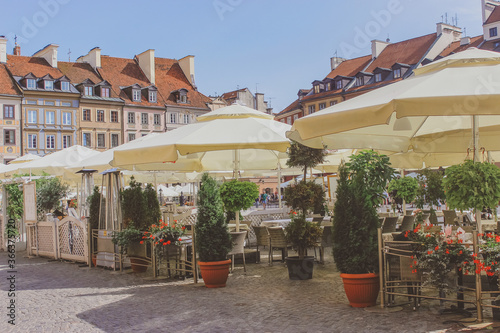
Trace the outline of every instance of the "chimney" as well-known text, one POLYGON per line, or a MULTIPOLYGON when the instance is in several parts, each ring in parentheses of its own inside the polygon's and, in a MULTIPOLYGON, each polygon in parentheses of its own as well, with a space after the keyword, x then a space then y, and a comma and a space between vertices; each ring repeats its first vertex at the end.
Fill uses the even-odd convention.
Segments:
POLYGON ((154 85, 155 83, 155 57, 154 50, 150 49, 138 55, 136 55, 136 57, 140 67, 145 74, 149 81, 154 85))
POLYGON ((40 57, 46 59, 47 61, 52 67, 57 68, 57 51, 59 46, 55 44, 50 44, 45 47, 39 51, 34 54, 33 53, 33 57, 40 57))
POLYGON ((193 86, 196 90, 195 79, 194 56, 192 55, 188 55, 178 60, 178 62, 185 75, 189 81, 193 86))
POLYGON ((6 63, 7 61, 7 47, 6 49, 7 43, 7 38, 6 40, 5 36, 0 36, 0 63, 6 63))
POLYGON ((471 41, 470 37, 462 37, 460 41, 460 46, 469 45, 471 41))
POLYGON ((331 69, 332 71, 337 68, 339 64, 346 60, 345 58, 337 57, 331 57, 331 69))
POLYGON ((266 112, 266 106, 264 100, 264 94, 262 93, 256 93, 255 96, 255 109, 259 111, 266 112))
POLYGON ((391 44, 392 43, 378 40, 372 40, 372 46, 371 44, 372 54, 372 59, 373 59, 377 58, 387 45, 391 44))
POLYGON ((87 55, 77 58, 76 62, 85 62, 90 64, 94 69, 102 67, 101 66, 101 49, 98 47, 93 47, 95 48, 91 49, 87 55))
POLYGON ((16 43, 14 48, 13 51, 13 55, 20 56, 21 54, 21 47, 16 43))
POLYGON ((455 42, 460 40, 462 36, 462 32, 461 28, 441 22, 442 23, 437 23, 437 36, 446 35, 450 42, 455 42))

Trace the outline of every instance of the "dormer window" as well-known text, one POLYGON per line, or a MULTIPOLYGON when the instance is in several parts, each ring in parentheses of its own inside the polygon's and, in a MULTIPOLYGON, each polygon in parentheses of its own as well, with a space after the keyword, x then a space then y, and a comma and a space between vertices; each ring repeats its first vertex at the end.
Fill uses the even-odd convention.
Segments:
POLYGON ((401 78, 401 68, 396 68, 398 69, 394 69, 394 79, 399 78, 401 78))
POLYGON ((154 103, 156 103, 157 99, 157 92, 155 91, 151 91, 150 89, 149 94, 149 102, 154 103))
POLYGON ((337 82, 336 80, 336 89, 342 89, 342 80, 338 80, 337 82))
POLYGON ((496 37, 498 34, 497 27, 493 27, 495 28, 491 28, 490 27, 489 32, 490 37, 496 37))
POLYGON ((107 87, 101 87, 101 97, 108 98, 110 97, 110 89, 107 87))
POLYGON ((320 92, 320 88, 319 85, 315 85, 314 88, 314 93, 319 93, 320 92))
POLYGON ((177 101, 177 103, 186 103, 186 104, 190 103, 188 100, 187 94, 188 90, 184 88, 180 88, 182 89, 176 90, 171 92, 175 97, 177 101))
POLYGON ((362 86, 364 83, 364 78, 363 76, 359 76, 357 77, 356 78, 356 86, 362 86))
POLYGON ((87 96, 93 96, 93 87, 91 86, 85 86, 84 89, 84 95, 87 96))
POLYGON ((140 90, 134 89, 132 91, 132 100, 135 102, 140 102, 141 100, 141 95, 140 90))
POLYGON ((34 79, 26 79, 26 87, 29 89, 35 89, 36 85, 36 83, 34 79))
POLYGON ((47 90, 53 90, 54 87, 53 82, 52 80, 44 80, 44 89, 47 90))
POLYGON ((375 73, 375 82, 381 82, 382 80, 382 75, 381 73, 377 73, 376 75, 375 73))
POLYGON ((60 82, 61 86, 61 90, 65 91, 69 91, 69 82, 65 81, 62 81, 60 82))

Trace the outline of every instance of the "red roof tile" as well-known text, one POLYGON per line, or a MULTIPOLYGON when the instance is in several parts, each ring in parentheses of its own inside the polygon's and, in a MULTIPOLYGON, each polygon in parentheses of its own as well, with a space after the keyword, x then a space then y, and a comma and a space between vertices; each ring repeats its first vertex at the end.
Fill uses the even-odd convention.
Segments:
POLYGON ((495 39, 497 40, 493 40, 487 41, 480 45, 480 49, 482 49, 492 51, 500 52, 500 39, 495 39))
POLYGON ((14 81, 9 74, 5 66, 6 65, 0 65, 0 94, 9 95, 21 95, 21 93, 18 89, 14 81))
POLYGON ((500 6, 496 6, 493 11, 488 18, 484 24, 487 24, 496 22, 500 21, 500 6))
POLYGON ((334 90, 326 91, 314 94, 308 95, 303 97, 303 101, 316 99, 319 98, 327 97, 340 94, 341 92, 342 94, 343 89, 336 89, 334 90))
POLYGON ((186 104, 186 106, 209 109, 206 103, 212 102, 210 98, 195 90, 181 68, 177 60, 165 58, 155 58, 155 76, 156 86, 163 97, 166 104, 173 105, 177 105, 177 100, 172 92, 177 90, 183 88, 188 90, 187 96, 189 104, 186 104))
POLYGON ((288 106, 283 110, 277 114, 275 115, 281 115, 297 109, 298 109, 299 106, 301 101, 298 99, 297 99, 288 106))
POLYGON ((376 67, 385 68, 391 68, 395 63, 399 63, 411 65, 417 64, 427 52, 431 45, 433 44, 437 37, 436 33, 431 34, 387 45, 377 58, 373 61, 365 71, 371 73, 376 67))
POLYGON ((354 87, 351 88, 346 91, 346 94, 351 93, 352 93, 364 90, 370 90, 374 89, 390 84, 397 82, 402 80, 402 78, 398 78, 396 79, 395 79, 387 81, 383 81, 375 83, 365 85, 354 87))
POLYGON ((346 76, 351 77, 363 70, 370 63, 371 59, 371 55, 366 55, 368 56, 364 56, 352 59, 346 60, 342 62, 333 70, 325 78, 334 78, 339 75, 342 76, 346 76))
POLYGON ((472 37, 470 43, 466 45, 461 46, 459 41, 454 42, 452 43, 445 49, 438 56, 445 57, 453 53, 455 53, 463 51, 469 48, 470 47, 477 47, 483 40, 483 35, 479 35, 481 36, 472 37))
POLYGON ((57 68, 52 67, 44 58, 36 57, 21 56, 7 55, 7 67, 11 73, 15 76, 24 76, 30 72, 38 78, 40 78, 48 74, 49 74, 55 79, 59 78, 63 76, 62 72, 57 68))
POLYGON ((226 100, 233 99, 237 98, 238 94, 236 93, 241 92, 242 92, 246 90, 248 88, 242 88, 244 89, 240 89, 233 91, 224 93, 222 96, 223 99, 226 100))

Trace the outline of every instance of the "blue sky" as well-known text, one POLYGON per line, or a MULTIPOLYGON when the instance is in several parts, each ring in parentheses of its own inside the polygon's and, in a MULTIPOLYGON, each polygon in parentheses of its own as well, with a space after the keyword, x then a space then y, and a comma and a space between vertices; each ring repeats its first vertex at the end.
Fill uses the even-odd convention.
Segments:
POLYGON ((59 45, 59 60, 67 61, 70 48, 72 61, 98 45, 102 50, 102 54, 130 58, 150 48, 155 49, 155 56, 178 59, 188 55, 195 55, 195 72, 198 90, 208 96, 246 87, 253 92, 257 89, 270 101, 276 113, 295 100, 298 89, 311 87, 311 82, 325 77, 330 69, 330 57, 335 55, 351 58, 370 54, 369 39, 389 39, 395 42, 435 32, 437 24, 447 12, 449 24, 452 17, 458 16, 458 26, 466 27, 468 36, 481 35, 481 0, 349 0, 312 1, 298 0, 224 0, 131 1, 23 0, 1 0, 0 33, 9 37, 8 52, 12 51, 14 34, 18 35, 23 55, 30 55, 51 42, 59 45))

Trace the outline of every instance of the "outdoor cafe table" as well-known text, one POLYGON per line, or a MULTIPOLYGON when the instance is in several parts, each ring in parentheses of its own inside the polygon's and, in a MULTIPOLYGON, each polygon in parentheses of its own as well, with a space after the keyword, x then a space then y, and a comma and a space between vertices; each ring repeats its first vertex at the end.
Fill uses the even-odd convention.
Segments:
MULTIPOLYGON (((261 222, 261 226, 271 227, 280 226, 284 228, 291 222, 291 219, 279 219, 277 220, 265 220, 261 222)), ((331 225, 330 221, 330 217, 327 217, 327 219, 324 219, 321 225, 331 225)), ((313 221, 313 218, 306 218, 306 221, 311 222, 313 221)))

